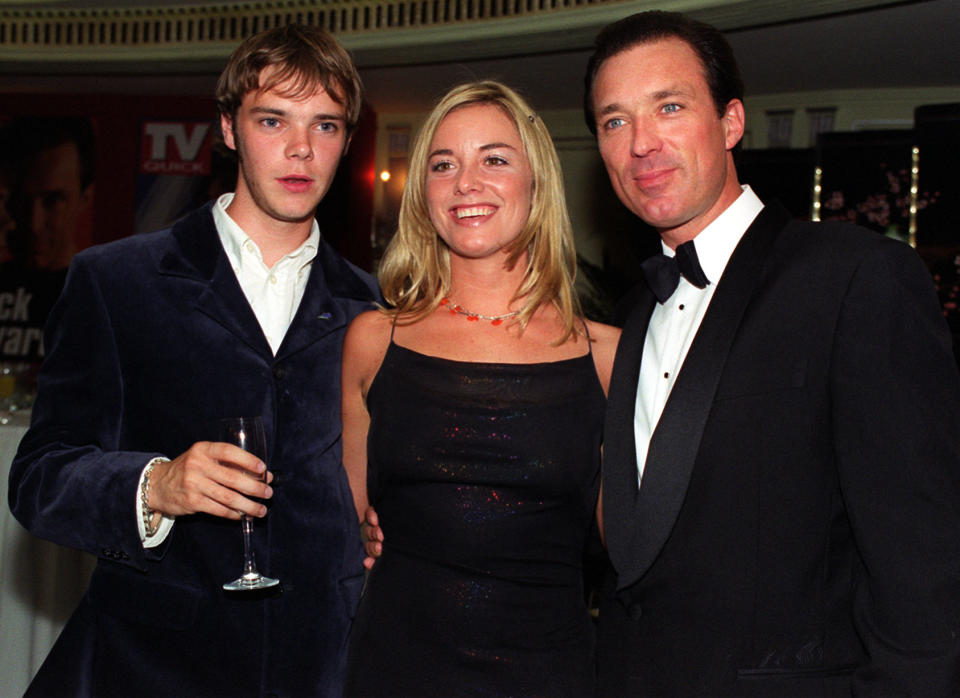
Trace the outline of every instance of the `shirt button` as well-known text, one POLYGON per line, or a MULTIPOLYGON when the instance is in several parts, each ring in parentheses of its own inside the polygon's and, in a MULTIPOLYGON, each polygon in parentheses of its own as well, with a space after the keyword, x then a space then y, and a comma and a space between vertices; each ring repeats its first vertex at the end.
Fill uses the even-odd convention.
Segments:
POLYGON ((680 304, 678 307, 680 311, 684 310, 684 304, 680 304))
POLYGON ((271 275, 269 278, 269 282, 272 284, 276 284, 277 282, 278 281, 276 276, 275 275, 271 275))
POLYGON ((665 372, 664 374, 664 378, 667 379, 669 378, 669 372, 665 372))
POLYGON ((244 243, 244 249, 249 252, 252 252, 254 248, 252 241, 248 240, 244 243))

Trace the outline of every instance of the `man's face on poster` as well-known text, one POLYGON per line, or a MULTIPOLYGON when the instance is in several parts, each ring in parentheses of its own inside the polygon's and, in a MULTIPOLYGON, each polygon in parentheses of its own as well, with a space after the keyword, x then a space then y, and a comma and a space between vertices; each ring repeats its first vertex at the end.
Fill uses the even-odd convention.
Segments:
POLYGON ((79 150, 74 142, 66 142, 51 148, 38 151, 27 168, 20 187, 21 205, 26 231, 29 235, 30 265, 38 269, 55 270, 67 267, 77 247, 75 237, 79 222, 91 203, 93 184, 83 188, 79 150))

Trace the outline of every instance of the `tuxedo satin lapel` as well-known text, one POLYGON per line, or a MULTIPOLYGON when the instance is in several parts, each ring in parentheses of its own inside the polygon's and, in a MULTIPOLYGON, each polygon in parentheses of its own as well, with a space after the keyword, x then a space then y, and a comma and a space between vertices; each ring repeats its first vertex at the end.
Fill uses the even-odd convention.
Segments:
POLYGON ((172 283, 182 283, 184 294, 193 301, 198 310, 211 318, 261 354, 272 357, 272 351, 223 251, 214 223, 209 204, 175 224, 172 233, 175 243, 159 261, 159 274, 170 277, 172 283))
MULTIPOLYGON (((703 433, 727 356, 762 269, 772 241, 790 220, 789 214, 777 204, 765 207, 745 233, 730 259, 678 376, 652 437, 634 512, 631 551, 622 564, 617 564, 619 590, 630 586, 646 572, 663 547, 675 523, 685 497, 703 433)), ((611 531, 621 525, 631 527, 628 520, 611 525, 611 531)))
POLYGON ((604 428, 604 452, 602 472, 603 490, 603 508, 605 539, 611 561, 618 571, 628 567, 633 553, 637 530, 631 523, 636 520, 637 477, 637 464, 634 431, 634 416, 639 374, 647 326, 657 299, 645 284, 638 291, 636 302, 627 315, 618 345, 610 382, 604 428))

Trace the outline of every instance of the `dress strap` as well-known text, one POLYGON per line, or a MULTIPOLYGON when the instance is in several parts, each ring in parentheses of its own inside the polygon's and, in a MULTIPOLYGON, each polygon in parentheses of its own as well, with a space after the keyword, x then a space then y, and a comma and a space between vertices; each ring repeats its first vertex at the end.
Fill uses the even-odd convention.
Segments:
POLYGON ((592 355, 592 341, 589 332, 588 326, 585 318, 580 318, 583 325, 584 333, 587 340, 588 348, 588 355, 592 355))

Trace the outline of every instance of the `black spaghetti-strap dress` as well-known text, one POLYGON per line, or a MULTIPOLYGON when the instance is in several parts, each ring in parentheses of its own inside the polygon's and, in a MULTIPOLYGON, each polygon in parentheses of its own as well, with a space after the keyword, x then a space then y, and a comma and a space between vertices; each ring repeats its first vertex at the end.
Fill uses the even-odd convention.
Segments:
POLYGON ((371 419, 368 441, 368 488, 385 536, 383 554, 370 574, 350 638, 346 695, 351 697, 430 696, 584 697, 594 694, 593 629, 584 602, 581 562, 598 495, 600 442, 605 399, 591 355, 549 363, 527 364, 470 363, 426 356, 391 342, 366 399, 371 419))

